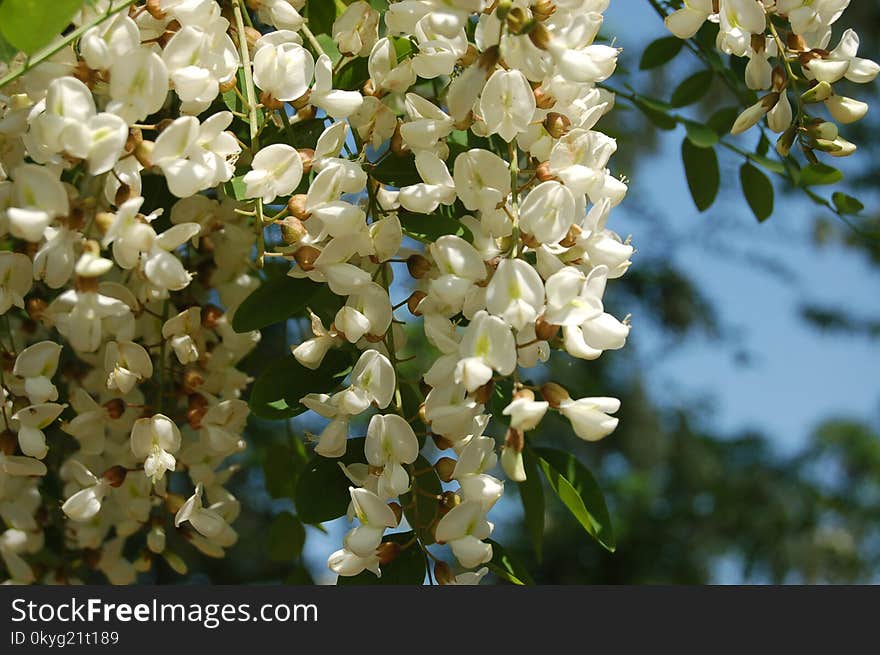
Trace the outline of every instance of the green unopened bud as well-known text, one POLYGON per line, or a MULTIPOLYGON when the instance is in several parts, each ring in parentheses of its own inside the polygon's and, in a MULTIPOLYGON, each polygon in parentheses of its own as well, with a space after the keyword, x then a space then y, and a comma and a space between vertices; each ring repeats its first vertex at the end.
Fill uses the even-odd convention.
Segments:
POLYGON ((818 140, 824 140, 833 141, 838 137, 839 133, 837 125, 827 121, 818 121, 807 127, 807 131, 810 136, 818 140))
POLYGON ((858 147, 853 143, 841 137, 837 137, 834 142, 836 149, 827 153, 830 155, 837 158, 847 157, 855 153, 858 147))

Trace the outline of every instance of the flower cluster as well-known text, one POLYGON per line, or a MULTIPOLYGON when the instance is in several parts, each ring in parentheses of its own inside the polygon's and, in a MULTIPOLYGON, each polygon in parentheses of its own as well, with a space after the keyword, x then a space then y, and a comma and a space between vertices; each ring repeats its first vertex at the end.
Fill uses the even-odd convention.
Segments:
MULTIPOLYGON (((400 496, 417 488, 419 440, 401 406, 397 370, 406 344, 394 310, 404 307, 419 320, 436 355, 419 380, 425 395, 419 413, 433 440, 438 475, 449 487, 440 497, 426 543, 447 544, 460 565, 470 570, 492 560, 488 513, 503 493, 503 482, 491 474, 499 461, 495 439, 483 435, 492 415, 486 410, 497 382, 512 382, 499 419, 509 426, 499 462, 509 480, 524 481, 525 432, 534 429, 550 409, 568 418, 577 436, 592 442, 614 431, 619 402, 612 398, 573 398, 556 383, 532 387, 520 381, 520 371, 540 366, 557 349, 587 361, 624 345, 630 327, 604 311, 603 298, 607 282, 626 273, 634 248, 606 227, 610 210, 622 201, 628 187, 607 169, 617 144, 594 127, 613 106, 613 97, 597 86, 614 72, 618 49, 595 43, 608 0, 546 1, 429 0, 393 3, 382 17, 365 2, 353 2, 332 28, 338 50, 349 58, 366 58, 369 75, 360 99, 322 90, 318 106, 335 120, 323 133, 309 163, 317 173, 305 194, 291 198, 286 226, 289 246, 280 250, 297 261, 290 275, 325 283, 345 301, 329 326, 312 316, 313 336, 292 351, 302 365, 317 369, 330 349, 354 346, 362 352, 345 388, 333 394, 309 394, 301 402, 330 421, 317 438, 316 453, 336 458, 346 453, 351 419, 373 407, 393 412, 371 417, 365 439, 366 463, 343 467, 352 483, 349 517, 358 521, 328 562, 331 569, 343 577, 373 570, 397 557, 399 545, 382 541, 386 529, 398 527, 418 498, 401 507, 400 496), (411 217, 425 214, 436 220, 450 213, 466 232, 422 239, 423 248, 404 238, 411 217), (385 161, 409 156, 421 181, 398 185, 385 183, 375 174, 385 161), (390 298, 404 282, 392 283, 392 271, 407 273, 412 293, 396 304, 390 298), (379 157, 340 158, 340 150, 352 139, 379 157), (408 55, 397 54, 401 36, 408 41, 408 55)), ((247 194, 267 200, 268 171, 289 169, 271 164, 251 175, 247 194)), ((429 550, 441 582, 477 582, 486 570, 456 575, 429 550)), ((289 57, 311 65, 311 59, 294 44, 285 44, 289 57)), ((320 83, 321 56, 308 103, 320 83)))
POLYGON ((237 334, 230 325, 234 310, 258 283, 249 273, 255 236, 235 202, 216 192, 218 185, 231 177, 242 147, 227 129, 233 117, 228 110, 197 118, 234 79, 240 63, 227 20, 214 1, 164 0, 141 6, 120 2, 90 2, 73 21, 85 31, 34 67, 14 60, 24 72, 0 91, 0 308, 3 326, 0 401, 0 514, 6 529, 0 536, 0 552, 11 582, 70 582, 100 570, 111 583, 131 583, 160 556, 180 571, 184 561, 165 544, 174 516, 190 523, 178 532, 206 555, 219 558, 237 537, 230 525, 240 511, 238 500, 223 487, 235 470, 226 459, 244 449, 242 434, 249 409, 242 397, 250 378, 235 367, 259 341, 260 333, 237 334), (168 212, 146 210, 157 201, 143 187, 162 176, 175 199, 168 212), (31 560, 41 550, 55 554, 31 560))
POLYGON ((587 361, 625 345, 630 324, 604 311, 607 282, 625 274, 635 248, 607 227, 610 211, 623 200, 628 186, 607 168, 617 143, 595 127, 615 101, 600 85, 615 71, 618 49, 595 42, 610 0, 400 0, 381 13, 364 1, 349 2, 321 41, 301 14, 306 0, 150 0, 144 3, 103 0, 87 4, 75 21, 81 35, 35 65, 19 59, 20 74, 0 94, 0 308, 4 313, 0 471, 0 551, 12 581, 78 580, 77 565, 99 570, 113 583, 129 583, 160 554, 176 569, 183 564, 167 547, 172 529, 205 555, 219 558, 238 538, 231 526, 241 507, 225 486, 236 468, 227 459, 244 449, 247 376, 235 367, 257 344, 260 334, 233 330, 234 313, 261 282, 252 270, 268 260, 290 263, 289 276, 324 285, 338 302, 330 320, 311 313, 312 337, 292 348, 297 363, 319 371, 333 350, 350 354, 353 366, 330 393, 307 393, 300 404, 327 421, 313 447, 318 456, 338 460, 351 484, 349 518, 358 520, 327 564, 342 577, 380 571, 406 548, 423 548, 441 583, 478 583, 493 556, 489 512, 504 492, 496 464, 511 481, 524 482, 526 437, 551 410, 563 415, 581 440, 596 441, 616 430, 619 400, 603 397, 572 398, 559 384, 532 385, 519 377, 560 351, 587 361), (401 366, 407 360, 404 310, 434 349, 415 386, 422 394, 413 407, 403 400, 401 366), (33 568, 28 555, 42 550, 49 528, 71 556, 33 568), (499 395, 506 434, 501 451, 487 432, 490 400, 499 395), (291 136, 315 122, 321 126, 312 148, 301 147, 291 136), (391 162, 413 167, 405 183, 387 179, 381 172, 391 162), (51 472, 62 486, 61 514, 41 482, 51 472), (419 487, 422 465, 446 485, 439 494, 419 487), (462 570, 457 574, 427 546, 447 544, 462 570), (175 198, 168 212, 158 208, 153 193, 157 183, 175 198), (404 545, 385 537, 408 522, 416 535, 404 545), (415 524, 411 511, 428 499, 433 517, 415 524), (365 423, 363 453, 350 453, 353 433, 365 423), (420 232, 412 228, 414 219, 452 227, 420 232))
POLYGON ((774 132, 781 134, 777 142, 777 151, 787 157, 796 140, 810 161, 815 161, 815 152, 822 152, 834 157, 845 157, 854 153, 857 146, 840 136, 838 124, 847 125, 861 120, 868 112, 868 104, 836 92, 834 85, 844 79, 857 84, 870 83, 877 77, 880 67, 876 62, 858 57, 859 37, 854 30, 847 28, 832 49, 832 27, 849 5, 849 0, 685 0, 684 6, 666 17, 666 26, 679 38, 686 39, 695 35, 708 19, 719 24, 717 47, 723 53, 748 59, 745 71, 745 82, 749 89, 766 93, 738 117, 732 129, 733 134, 744 132, 766 118, 767 126, 774 132), (810 108, 823 103, 830 120, 813 115, 810 108))

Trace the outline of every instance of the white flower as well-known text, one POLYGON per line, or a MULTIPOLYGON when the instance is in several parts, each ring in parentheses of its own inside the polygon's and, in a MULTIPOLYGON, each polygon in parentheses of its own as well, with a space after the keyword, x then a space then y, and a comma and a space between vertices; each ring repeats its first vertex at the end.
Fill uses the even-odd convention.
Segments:
POLYGON ((160 168, 165 175, 170 192, 178 197, 186 197, 229 180, 235 171, 232 163, 240 152, 240 148, 232 134, 223 131, 231 124, 233 116, 230 112, 217 112, 200 125, 198 120, 191 116, 183 116, 174 120, 157 138, 152 153, 153 163, 160 168))
POLYGON ((499 264, 486 290, 486 308, 490 313, 500 317, 516 330, 522 330, 528 323, 533 323, 543 308, 544 300, 544 284, 536 270, 527 261, 520 259, 502 259, 499 264))
POLYGON ((244 175, 245 191, 246 197, 252 198, 259 197, 267 204, 272 203, 276 197, 290 195, 299 185, 302 178, 303 170, 302 160, 297 150, 291 146, 279 143, 268 146, 262 149, 254 156, 251 166, 251 170, 244 175))
POLYGON ((541 244, 556 244, 565 237, 575 221, 576 207, 575 199, 570 190, 560 183, 553 181, 549 181, 540 184, 533 188, 523 202, 520 208, 520 228, 535 237, 541 244))
POLYGON ((110 93, 111 101, 107 106, 107 110, 119 116, 128 123, 137 122, 158 111, 164 105, 169 89, 169 79, 167 67, 160 56, 148 47, 142 46, 122 57, 114 58, 110 67, 110 93))
POLYGON ((108 482, 102 478, 98 478, 79 462, 75 461, 72 464, 73 475, 76 481, 82 488, 70 496, 62 505, 61 509, 72 520, 82 522, 88 521, 97 515, 101 510, 103 500, 110 488, 108 482))
POLYGON ((236 543, 238 535, 221 515, 214 508, 204 508, 202 498, 202 485, 198 484, 193 495, 182 505, 176 514, 174 520, 175 527, 179 527, 183 522, 189 522, 196 531, 209 540, 222 547, 229 547, 236 543))
POLYGON ((6 211, 9 222, 9 231, 13 236, 32 242, 39 241, 52 220, 57 217, 67 215, 69 211, 69 200, 63 185, 56 175, 47 168, 34 164, 22 164, 13 171, 14 184, 11 205, 6 211))
POLYGON ((391 403, 396 387, 396 378, 393 367, 387 357, 375 350, 367 350, 362 353, 351 374, 351 383, 349 387, 338 394, 335 402, 342 412, 349 415, 356 415, 367 409, 374 402, 378 408, 383 409, 391 403))
POLYGON ((329 116, 337 120, 349 117, 360 108, 363 101, 362 95, 356 91, 337 90, 332 88, 333 79, 332 62, 327 55, 322 54, 315 65, 315 81, 309 96, 309 103, 323 110, 329 116))
POLYGON ((510 375, 516 367, 516 344, 509 325, 499 318, 481 310, 476 314, 463 335, 459 350, 460 359, 455 369, 455 381, 464 385, 467 390, 472 392, 487 383, 492 377, 493 369, 502 375, 510 375))
POLYGON ((32 287, 32 263, 25 254, 2 251, 0 255, 0 314, 5 314, 13 305, 24 309, 24 297, 32 287))
POLYGON ((488 538, 494 526, 485 519, 485 513, 482 506, 479 502, 469 501, 456 506, 445 515, 439 522, 436 528, 435 535, 438 542, 449 544, 455 556, 463 567, 472 568, 491 560, 493 553, 491 544, 486 544, 482 540, 488 538))
POLYGON ((104 362, 104 368, 107 373, 106 387, 111 390, 115 389, 124 395, 129 393, 140 381, 153 377, 153 366, 151 358, 145 349, 140 345, 130 341, 123 341, 119 342, 111 341, 106 346, 104 362))
POLYGON ((510 194, 511 176, 508 163, 493 153, 480 149, 473 149, 458 156, 454 163, 454 180, 457 195, 468 210, 492 211, 510 194))
POLYGON ((440 204, 447 205, 454 204, 456 197, 455 184, 444 162, 435 154, 427 149, 417 153, 415 159, 416 167, 424 183, 408 186, 401 189, 399 199, 401 206, 415 213, 429 214, 437 209, 440 204))
POLYGON ((510 142, 520 133, 526 132, 535 112, 536 104, 534 94, 525 76, 519 70, 497 70, 489 79, 484 87, 480 101, 480 114, 487 126, 490 134, 499 134, 505 141, 510 142))
POLYGON ((382 90, 394 93, 403 93, 411 87, 417 78, 410 59, 405 59, 399 62, 393 42, 387 37, 378 40, 371 50, 368 61, 368 69, 370 77, 378 91, 382 90))
POLYGON ((713 12, 713 0, 685 0, 683 7, 667 16, 665 20, 666 27, 677 37, 684 40, 692 38, 713 12))
POLYGON ((13 369, 13 375, 24 379, 25 393, 30 401, 37 404, 58 400, 58 392, 51 380, 56 373, 62 346, 52 341, 43 341, 32 345, 21 351, 15 361, 13 369))
POLYGON ((510 427, 520 431, 525 431, 533 429, 538 425, 546 413, 550 404, 545 401, 535 401, 533 394, 531 398, 521 396, 513 399, 502 411, 503 415, 510 416, 510 427))
POLYGON ((162 328, 162 337, 168 340, 177 357, 181 364, 187 364, 197 361, 204 346, 201 328, 201 310, 197 307, 192 307, 165 322, 162 328))
POLYGON ((132 428, 130 441, 132 454, 137 458, 144 461, 144 473, 155 483, 162 479, 166 471, 174 471, 176 464, 174 454, 180 449, 181 437, 178 427, 173 421, 163 414, 156 414, 149 418, 143 418, 136 420, 132 428))
POLYGON ((355 57, 367 57, 378 39, 378 28, 380 13, 363 0, 358 0, 348 5, 347 9, 334 22, 332 28, 332 37, 342 55, 355 57))
POLYGON ((620 405, 620 401, 613 398, 596 397, 592 398, 583 398, 578 400, 566 399, 561 402, 558 409, 570 421, 577 436, 587 441, 597 441, 612 433, 617 427, 619 420, 608 415, 618 412, 620 405))
POLYGON ((263 91, 270 94, 275 100, 290 101, 298 99, 308 91, 315 69, 315 63, 311 54, 298 43, 271 44, 261 39, 257 43, 253 62, 254 72, 254 83, 263 91))
POLYGON ((66 406, 54 403, 40 403, 23 408, 14 414, 11 419, 19 423, 18 434, 18 439, 21 450, 26 456, 42 459, 46 456, 48 449, 43 429, 49 426, 59 416, 66 406))
POLYGON ((397 415, 374 415, 368 426, 364 450, 369 465, 384 468, 378 480, 378 495, 382 497, 396 497, 409 489, 410 484, 409 477, 402 464, 409 464, 415 461, 418 455, 419 445, 412 428, 406 420, 397 415))
POLYGON ((350 486, 349 491, 351 496, 354 513, 360 524, 347 533, 343 541, 345 549, 360 557, 369 557, 374 554, 380 543, 386 528, 392 528, 397 526, 397 520, 391 508, 376 494, 364 488, 358 489, 350 486))

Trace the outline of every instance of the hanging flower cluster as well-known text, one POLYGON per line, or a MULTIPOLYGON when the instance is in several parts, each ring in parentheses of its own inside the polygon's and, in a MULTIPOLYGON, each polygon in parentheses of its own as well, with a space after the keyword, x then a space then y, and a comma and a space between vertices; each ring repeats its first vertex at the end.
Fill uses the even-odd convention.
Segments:
POLYGON ((854 153, 857 146, 840 136, 838 124, 845 125, 860 121, 868 112, 868 104, 836 92, 834 85, 844 80, 859 84, 871 83, 880 72, 880 64, 858 56, 859 38, 855 30, 847 29, 832 48, 832 27, 849 5, 849 0, 686 0, 683 7, 666 17, 667 28, 682 40, 693 37, 708 19, 719 24, 717 47, 723 53, 748 59, 745 71, 745 81, 749 89, 767 93, 738 117, 732 129, 733 134, 743 133, 766 118, 767 126, 780 135, 776 148, 782 156, 788 156, 796 140, 810 162, 816 162, 816 151, 835 157, 845 157, 854 153), (822 104, 831 120, 814 115, 811 108, 822 104))
POLYGON ((173 517, 190 523, 179 532, 204 554, 219 558, 237 537, 230 524, 239 513, 239 502, 223 487, 234 471, 225 460, 246 447, 241 436, 249 410, 242 396, 250 379, 235 366, 258 343, 260 332, 237 334, 229 323, 237 306, 258 285, 250 271, 255 232, 235 210, 240 204, 215 192, 218 185, 231 177, 242 147, 227 129, 233 117, 228 110, 197 118, 234 79, 240 63, 227 21, 216 2, 165 0, 145 7, 123 2, 89 2, 73 22, 84 29, 80 38, 60 48, 51 58, 25 70, 0 91, 0 302, 3 358, 0 373, 0 516, 6 529, 0 536, 0 552, 11 582, 75 582, 82 566, 102 572, 111 583, 130 583, 160 555, 180 570, 184 562, 165 548, 173 517), (168 215, 144 208, 154 202, 142 185, 161 174, 177 200, 168 215), (45 556, 46 539, 62 540, 61 555, 45 556), (136 541, 146 545, 139 552, 128 545, 136 541))
POLYGON ((520 380, 520 371, 536 368, 558 350, 588 361, 625 344, 630 325, 603 311, 606 284, 626 273, 634 248, 605 226, 628 187, 607 168, 616 142, 595 128, 615 100, 598 86, 615 70, 618 49, 595 42, 609 0, 401 0, 381 14, 365 1, 350 2, 320 41, 300 14, 305 0, 150 0, 89 3, 75 19, 79 34, 36 65, 18 60, 21 73, 0 90, 0 309, 3 313, 0 460, 0 552, 12 582, 70 581, 83 563, 117 583, 132 582, 159 554, 180 569, 180 558, 166 551, 166 532, 175 529, 205 555, 219 558, 235 541, 239 502, 224 488, 234 471, 227 458, 243 450, 249 377, 235 367, 258 343, 260 332, 233 330, 235 311, 262 281, 253 269, 268 260, 290 263, 289 275, 324 285, 339 302, 331 321, 311 314, 312 337, 292 348, 300 365, 318 371, 332 351, 349 353, 353 366, 331 393, 309 393, 299 402, 327 421, 313 448, 321 458, 347 457, 359 419, 370 418, 356 463, 340 464, 351 483, 349 517, 358 520, 328 564, 340 577, 380 571, 406 548, 419 547, 436 561, 435 572, 443 583, 476 583, 493 555, 488 514, 502 493, 495 439, 485 436, 495 384, 508 381, 499 419, 508 427, 499 462, 508 479, 523 482, 525 436, 552 410, 568 419, 577 437, 592 442, 614 432, 619 401, 609 397, 573 398, 556 383, 534 387, 520 380), (407 358, 404 311, 434 348, 416 408, 436 447, 425 447, 401 398, 400 363, 407 358), (432 514, 409 544, 387 540, 386 531, 401 528, 427 495, 432 514), (448 487, 435 495, 418 488, 419 463, 433 452, 440 455, 430 467, 448 487), (29 563, 52 527, 72 557, 29 563), (406 184, 383 180, 378 171, 395 160, 410 162, 418 176, 406 184), (313 148, 298 147, 286 136, 315 121, 322 124, 313 148), (429 237, 407 227, 419 217, 456 228, 429 237), (176 198, 168 213, 156 208, 151 193, 158 181, 176 198), (426 548, 433 543, 449 545, 461 573, 426 548), (61 484, 61 511, 46 491, 48 475, 61 484), (364 79, 340 84, 343 71, 364 70, 364 79))

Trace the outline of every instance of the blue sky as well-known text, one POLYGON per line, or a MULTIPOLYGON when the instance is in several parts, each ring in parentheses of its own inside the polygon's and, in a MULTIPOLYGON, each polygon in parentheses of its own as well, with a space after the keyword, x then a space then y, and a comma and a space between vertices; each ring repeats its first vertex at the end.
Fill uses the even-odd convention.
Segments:
MULTIPOLYGON (((774 444, 784 450, 797 449, 820 420, 838 414, 877 418, 880 405, 876 371, 878 362, 877 344, 866 339, 825 335, 808 326, 797 315, 802 301, 846 306, 857 316, 876 314, 880 273, 855 252, 838 248, 816 248, 811 241, 812 218, 818 213, 814 205, 796 196, 778 196, 773 219, 759 226, 738 189, 739 158, 722 157, 722 195, 709 211, 700 215, 691 200, 679 154, 683 130, 663 134, 658 154, 642 164, 631 186, 630 197, 614 215, 611 227, 624 235, 631 233, 643 256, 667 256, 651 247, 667 247, 651 241, 652 223, 660 223, 675 236, 671 260, 694 281, 715 306, 725 330, 735 335, 734 344, 690 338, 679 348, 670 352, 639 316, 634 317, 634 346, 639 349, 654 396, 662 401, 714 399, 713 423, 728 432, 755 426, 774 436, 774 444), (756 259, 777 263, 793 274, 790 279, 778 277, 755 265, 756 259), (737 351, 748 352, 748 364, 737 363, 737 351)), ((661 22, 645 2, 615 0, 607 13, 605 33, 619 36, 617 43, 625 49, 624 62, 634 70, 644 45, 665 33, 661 22)))

